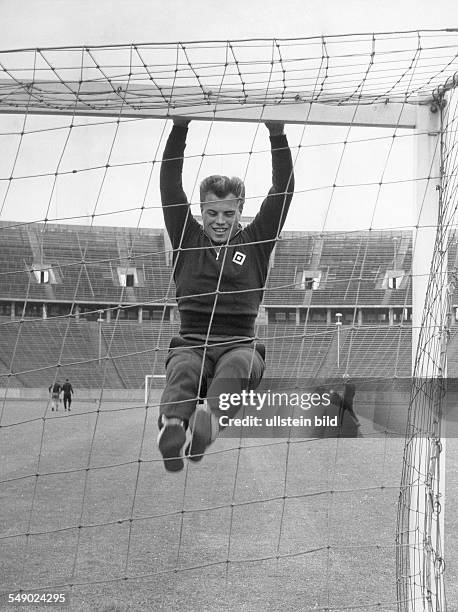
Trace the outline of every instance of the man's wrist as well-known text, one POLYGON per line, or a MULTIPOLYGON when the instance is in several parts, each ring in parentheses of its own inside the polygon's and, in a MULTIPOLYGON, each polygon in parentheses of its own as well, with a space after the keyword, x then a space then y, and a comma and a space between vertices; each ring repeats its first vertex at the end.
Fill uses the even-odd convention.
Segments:
POLYGON ((283 131, 282 133, 276 134, 271 134, 269 135, 270 139, 283 138, 287 137, 286 136, 286 135, 283 131))

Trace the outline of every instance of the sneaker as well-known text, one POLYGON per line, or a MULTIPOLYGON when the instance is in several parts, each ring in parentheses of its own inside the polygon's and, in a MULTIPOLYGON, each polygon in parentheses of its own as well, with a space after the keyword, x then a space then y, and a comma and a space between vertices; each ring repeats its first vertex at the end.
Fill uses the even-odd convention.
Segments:
POLYGON ((185 452, 186 456, 192 461, 196 462, 201 460, 207 447, 214 442, 218 434, 219 430, 218 420, 206 403, 197 407, 191 418, 189 423, 191 432, 191 440, 187 446, 185 452))
POLYGON ((163 457, 165 469, 171 472, 176 472, 183 469, 184 465, 182 454, 182 449, 186 440, 185 428, 182 420, 178 418, 170 418, 162 416, 162 426, 157 439, 159 449, 163 457))

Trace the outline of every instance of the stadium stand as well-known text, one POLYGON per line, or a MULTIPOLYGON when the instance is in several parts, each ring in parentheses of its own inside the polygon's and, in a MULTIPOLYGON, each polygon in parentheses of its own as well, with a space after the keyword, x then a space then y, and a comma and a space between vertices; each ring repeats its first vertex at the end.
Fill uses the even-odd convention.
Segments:
MULTIPOLYGON (((76 386, 116 388, 141 388, 147 374, 162 376, 167 346, 178 325, 170 254, 164 231, 160 229, 99 227, 53 224, 22 224, 2 221, 0 225, 0 386, 39 387, 49 380, 69 375, 76 386)), ((305 377, 353 375, 409 376, 411 368, 411 295, 409 277, 412 258, 412 235, 408 232, 370 231, 341 233, 285 232, 273 251, 264 299, 265 318, 258 318, 258 336, 267 346, 267 374, 277 377, 292 374, 305 377), (340 364, 337 368, 337 312, 342 315, 339 342, 340 364)), ((453 333, 448 367, 456 371, 458 337, 453 333)), ((457 250, 455 240, 450 249, 449 267, 452 274, 456 267, 457 250)))
POLYGON ((67 376, 71 376, 81 387, 98 388, 103 384, 109 388, 118 388, 124 386, 111 361, 107 360, 99 365, 97 337, 91 324, 76 322, 70 319, 38 320, 18 320, 7 323, 1 322, 0 349, 2 356, 2 361, 6 368, 5 374, 11 374, 8 386, 19 386, 40 387, 47 386, 56 379, 62 380, 67 376))
POLYGON ((367 377, 372 376, 387 378, 409 376, 411 372, 411 353, 412 331, 410 327, 395 326, 382 328, 369 326, 358 328, 352 327, 343 330, 341 337, 340 359, 341 367, 337 369, 337 346, 335 336, 323 369, 330 377, 347 372, 349 376, 367 377))

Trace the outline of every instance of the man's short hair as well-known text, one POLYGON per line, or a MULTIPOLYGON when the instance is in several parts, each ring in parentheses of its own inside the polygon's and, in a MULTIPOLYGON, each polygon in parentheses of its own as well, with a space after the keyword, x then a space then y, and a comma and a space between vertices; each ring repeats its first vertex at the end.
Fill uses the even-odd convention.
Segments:
POLYGON ((203 180, 200 185, 200 197, 201 205, 205 202, 205 198, 208 193, 212 193, 218 198, 223 198, 231 194, 235 195, 239 200, 240 205, 242 208, 245 201, 245 186, 242 180, 237 177, 230 177, 219 175, 211 175, 203 180))

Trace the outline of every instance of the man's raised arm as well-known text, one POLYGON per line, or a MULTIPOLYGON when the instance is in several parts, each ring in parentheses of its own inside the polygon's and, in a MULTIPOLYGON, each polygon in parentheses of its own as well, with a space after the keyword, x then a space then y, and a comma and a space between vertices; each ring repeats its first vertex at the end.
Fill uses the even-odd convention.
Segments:
POLYGON ((183 160, 189 121, 182 119, 174 119, 174 124, 167 141, 162 160, 160 172, 160 184, 161 198, 166 228, 173 247, 178 248, 181 244, 185 225, 191 221, 192 217, 186 195, 183 189, 182 180, 183 160))
POLYGON ((284 123, 265 122, 270 135, 272 162, 272 185, 260 209, 251 226, 257 240, 265 240, 276 238, 283 227, 293 195, 294 187, 294 178, 292 156, 284 130, 284 123))

